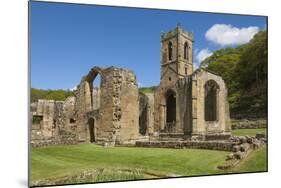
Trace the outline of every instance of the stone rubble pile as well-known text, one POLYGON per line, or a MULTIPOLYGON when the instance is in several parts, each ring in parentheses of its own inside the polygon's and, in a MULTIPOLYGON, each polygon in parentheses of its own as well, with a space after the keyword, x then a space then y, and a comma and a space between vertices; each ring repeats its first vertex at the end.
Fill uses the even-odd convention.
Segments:
POLYGON ((246 156, 248 151, 251 149, 257 149, 267 142, 265 134, 257 134, 255 137, 251 136, 234 136, 229 139, 229 141, 237 143, 233 146, 233 153, 229 154, 227 158, 228 160, 235 159, 242 159, 246 156))

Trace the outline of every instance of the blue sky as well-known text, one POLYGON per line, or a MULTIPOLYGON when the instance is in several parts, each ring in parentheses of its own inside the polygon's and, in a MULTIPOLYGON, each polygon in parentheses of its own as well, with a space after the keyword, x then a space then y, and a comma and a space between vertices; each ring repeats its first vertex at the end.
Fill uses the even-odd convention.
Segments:
POLYGON ((250 40, 255 33, 266 28, 266 17, 233 15, 161 10, 124 8, 70 4, 53 3, 31 2, 30 40, 31 44, 31 87, 46 89, 70 89, 79 83, 82 76, 88 73, 91 68, 95 66, 107 67, 111 65, 130 69, 134 71, 140 86, 147 86, 158 85, 160 78, 160 35, 161 31, 168 31, 176 27, 179 22, 183 28, 194 33, 194 43, 193 48, 194 64, 198 65, 199 61, 212 54, 212 52, 223 47, 231 47, 243 44, 250 40))

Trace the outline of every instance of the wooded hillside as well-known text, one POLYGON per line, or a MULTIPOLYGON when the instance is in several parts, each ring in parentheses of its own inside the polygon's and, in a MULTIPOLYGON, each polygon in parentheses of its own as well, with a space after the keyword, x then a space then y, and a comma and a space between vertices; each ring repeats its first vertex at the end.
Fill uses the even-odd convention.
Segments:
POLYGON ((39 98, 40 99, 47 99, 60 100, 64 101, 68 96, 72 96, 74 95, 72 91, 68 90, 47 90, 31 88, 31 102, 37 102, 39 98))
POLYGON ((200 67, 210 70, 217 73, 222 76, 225 81, 228 88, 228 97, 230 105, 230 111, 232 116, 242 115, 245 116, 266 116, 267 112, 267 93, 268 59, 267 36, 267 31, 261 31, 255 35, 253 39, 249 43, 233 48, 224 48, 214 52, 213 55, 201 62, 200 67))

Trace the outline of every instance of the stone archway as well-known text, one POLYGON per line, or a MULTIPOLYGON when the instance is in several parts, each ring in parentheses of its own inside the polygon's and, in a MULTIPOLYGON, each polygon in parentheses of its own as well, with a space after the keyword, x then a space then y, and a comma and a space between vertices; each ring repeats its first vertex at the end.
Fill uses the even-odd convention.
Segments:
POLYGON ((95 138, 96 140, 95 135, 95 119, 91 118, 88 120, 89 131, 90 139, 91 144, 92 143, 95 142, 95 138))
POLYGON ((103 69, 99 67, 94 67, 88 74, 85 78, 88 84, 89 89, 90 101, 91 107, 90 108, 91 110, 95 110, 99 109, 100 105, 100 95, 101 89, 102 77, 102 73, 103 69))

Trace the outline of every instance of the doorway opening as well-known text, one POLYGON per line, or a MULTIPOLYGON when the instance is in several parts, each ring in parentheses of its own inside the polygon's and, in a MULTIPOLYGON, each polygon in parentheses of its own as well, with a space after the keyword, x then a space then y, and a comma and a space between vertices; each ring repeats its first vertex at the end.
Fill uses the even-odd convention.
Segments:
POLYGON ((165 128, 167 132, 173 132, 175 131, 176 123, 176 93, 172 91, 168 91, 166 95, 166 126, 165 128))

